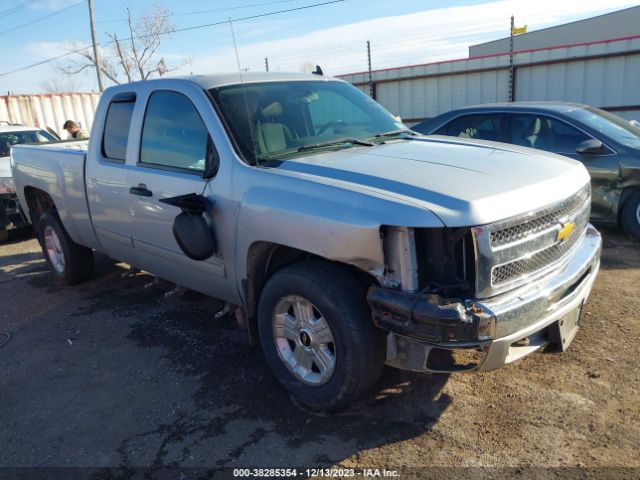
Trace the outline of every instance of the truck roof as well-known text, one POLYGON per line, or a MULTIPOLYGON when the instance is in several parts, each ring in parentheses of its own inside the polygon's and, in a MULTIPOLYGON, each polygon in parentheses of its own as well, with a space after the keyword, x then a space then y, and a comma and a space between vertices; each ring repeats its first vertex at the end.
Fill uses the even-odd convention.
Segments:
MULTIPOLYGON (((227 85, 258 83, 268 82, 291 81, 328 80, 343 81, 333 77, 314 74, 275 72, 243 72, 241 77, 238 72, 231 72, 229 73, 165 77, 154 79, 146 80, 145 83, 154 82, 160 82, 168 80, 182 80, 195 83, 205 90, 227 85)), ((120 89, 126 89, 126 85, 132 84, 125 84, 117 87, 120 89)), ((140 82, 132 82, 135 84, 140 82)))

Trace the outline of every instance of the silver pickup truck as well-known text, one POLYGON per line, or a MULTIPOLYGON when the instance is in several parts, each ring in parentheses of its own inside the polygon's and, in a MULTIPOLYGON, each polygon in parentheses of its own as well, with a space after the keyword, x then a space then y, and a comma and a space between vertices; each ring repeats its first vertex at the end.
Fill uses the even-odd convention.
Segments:
POLYGON ((89 278, 95 250, 160 277, 227 302, 255 342, 260 342, 272 371, 293 397, 313 410, 337 410, 362 395, 376 383, 384 364, 419 372, 491 371, 537 350, 564 351, 579 328, 580 312, 598 272, 601 237, 588 222, 590 207, 589 175, 579 162, 539 151, 496 143, 418 136, 358 89, 342 81, 316 75, 246 74, 151 80, 108 88, 101 97, 88 144, 13 147, 12 166, 17 194, 30 217, 55 278, 70 285, 89 278))

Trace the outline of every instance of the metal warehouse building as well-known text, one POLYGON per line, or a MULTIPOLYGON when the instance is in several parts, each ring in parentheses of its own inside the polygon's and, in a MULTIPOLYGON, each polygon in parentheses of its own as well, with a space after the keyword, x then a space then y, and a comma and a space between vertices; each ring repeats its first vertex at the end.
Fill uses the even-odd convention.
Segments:
MULTIPOLYGON (((516 101, 540 100, 580 102, 600 107, 627 118, 640 120, 640 6, 514 37, 514 97, 516 101)), ((372 71, 374 97, 390 111, 402 117, 405 122, 412 124, 456 108, 477 104, 508 101, 509 80, 509 38, 470 47, 470 58, 372 71)), ((365 91, 369 92, 368 71, 339 76, 365 91)))

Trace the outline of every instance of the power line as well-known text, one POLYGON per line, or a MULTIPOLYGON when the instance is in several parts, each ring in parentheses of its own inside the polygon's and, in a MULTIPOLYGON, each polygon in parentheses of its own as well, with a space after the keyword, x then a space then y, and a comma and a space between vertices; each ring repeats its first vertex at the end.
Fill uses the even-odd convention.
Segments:
MULTIPOLYGON (((226 24, 231 21, 235 22, 270 16, 278 14, 307 9, 326 5, 344 2, 346 0, 331 0, 323 2, 287 9, 260 14, 248 16, 216 22, 177 29, 166 33, 162 33, 162 35, 177 33, 226 24)), ((48 58, 38 62, 6 72, 0 73, 0 77, 2 77, 42 65, 68 56, 92 48, 92 45, 74 50, 54 57, 48 58)), ((141 35, 122 39, 120 40, 125 41, 134 40, 149 37, 153 35, 141 35)), ((116 43, 114 40, 96 45, 100 46, 105 46, 116 43)))
POLYGON ((42 0, 28 0, 16 6, 0 12, 0 18, 3 17, 8 16, 19 11, 32 5, 42 0))
MULTIPOLYGON (((298 0, 278 0, 274 1, 259 3, 248 4, 231 7, 204 10, 184 12, 172 13, 168 15, 168 17, 192 15, 225 11, 234 10, 245 8, 262 6, 275 4, 288 3, 293 2, 298 0)), ((111 20, 105 20, 97 22, 97 24, 108 23, 117 23, 126 22, 126 19, 115 19, 111 20)))
POLYGON ((45 16, 27 23, 20 25, 14 27, 0 32, 0 36, 1 35, 23 28, 42 21, 52 17, 58 15, 79 5, 86 2, 86 0, 82 0, 69 6, 61 10, 57 11, 45 16))
MULTIPOLYGON (((234 22, 264 17, 284 13, 302 10, 320 6, 344 2, 345 0, 331 0, 324 2, 308 5, 282 10, 249 16, 246 16, 241 18, 215 22, 211 23, 176 29, 168 33, 178 33, 208 27, 227 24, 231 21, 234 22)), ((152 35, 142 35, 141 36, 131 37, 122 40, 131 40, 145 38, 152 35)))

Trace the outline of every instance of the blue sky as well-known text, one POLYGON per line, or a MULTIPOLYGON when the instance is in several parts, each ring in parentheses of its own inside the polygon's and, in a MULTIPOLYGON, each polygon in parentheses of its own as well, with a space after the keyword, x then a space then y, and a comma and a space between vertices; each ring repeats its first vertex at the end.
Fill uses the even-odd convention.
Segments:
MULTIPOLYGON (((502 37, 508 34, 509 16, 514 13, 518 25, 526 24, 533 30, 632 6, 637 3, 623 0, 564 2, 549 0, 499 0, 495 1, 475 0, 429 1, 421 0, 347 0, 337 3, 234 23, 242 67, 252 70, 262 70, 267 55, 272 70, 299 71, 307 64, 320 64, 329 75, 366 70, 366 40, 371 40, 374 69, 466 57, 468 45, 502 37)), ((79 0, 31 0, 32 4, 10 15, 1 13, 25 3, 25 0, 3 0, 0 10, 0 49, 3 60, 0 70, 0 93, 35 93, 43 91, 48 80, 71 89, 87 91, 96 89, 95 74, 88 71, 70 79, 56 71, 55 66, 61 64, 62 60, 8 75, 2 74, 64 53, 71 43, 87 43, 90 39, 86 1, 74 6, 79 0), (62 10, 68 10, 36 23, 10 32, 4 32, 62 10)), ((108 41, 107 32, 127 37, 126 24, 122 22, 127 6, 136 14, 155 5, 162 5, 174 14, 170 19, 177 29, 311 5, 323 0, 228 0, 222 1, 186 0, 94 0, 96 27, 99 42, 108 41)), ((236 65, 229 25, 220 25, 175 34, 164 41, 159 53, 172 65, 186 63, 178 73, 186 74, 234 70, 236 65)))

